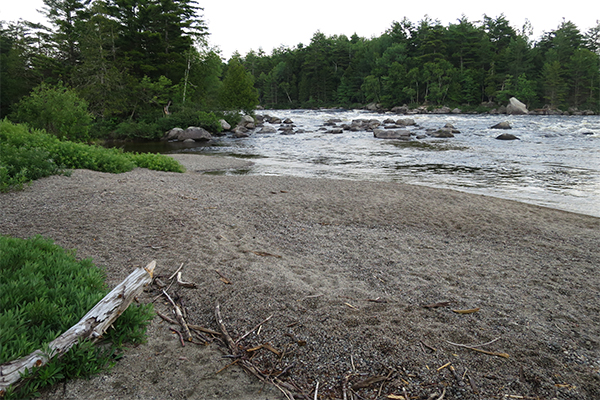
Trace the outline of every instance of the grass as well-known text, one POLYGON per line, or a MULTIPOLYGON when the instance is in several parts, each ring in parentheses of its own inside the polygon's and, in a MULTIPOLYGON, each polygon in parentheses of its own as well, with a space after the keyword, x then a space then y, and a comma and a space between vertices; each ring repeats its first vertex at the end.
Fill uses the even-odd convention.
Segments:
MULTIPOLYGON (((56 245, 49 239, 38 236, 27 240, 0 236, 0 339, 0 364, 25 356, 38 349, 43 349, 50 342, 74 325, 101 299, 109 292, 106 286, 104 273, 89 260, 77 260, 74 251, 67 251, 56 245)), ((16 389, 11 387, 4 395, 3 399, 20 399, 36 396, 41 388, 69 378, 87 377, 112 367, 126 343, 142 343, 145 338, 145 330, 153 315, 153 308, 151 304, 129 307, 115 322, 114 327, 105 334, 102 347, 86 341, 76 345, 60 359, 53 359, 45 366, 26 373, 22 382, 16 389)))
POLYGON ((56 136, 48 134, 42 130, 31 129, 25 124, 15 124, 5 119, 0 122, 0 192, 22 189, 23 185, 40 178, 57 174, 69 174, 70 170, 79 168, 111 173, 120 173, 130 171, 136 167, 141 167, 160 171, 185 172, 184 167, 175 160, 167 156, 156 154, 125 153, 119 149, 111 149, 67 141, 60 141, 56 136))

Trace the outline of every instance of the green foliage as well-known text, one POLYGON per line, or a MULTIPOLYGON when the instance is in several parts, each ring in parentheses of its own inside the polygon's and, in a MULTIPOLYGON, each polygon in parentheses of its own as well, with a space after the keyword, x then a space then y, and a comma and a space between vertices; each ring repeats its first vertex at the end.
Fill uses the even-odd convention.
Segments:
POLYGON ((87 109, 87 103, 83 100, 72 90, 60 83, 54 86, 43 83, 35 88, 29 96, 25 97, 17 104, 15 112, 11 117, 14 121, 28 124, 34 128, 43 129, 61 139, 66 140, 84 141, 89 139, 89 130, 92 118, 87 109))
POLYGON ((65 169, 88 169, 111 173, 120 173, 129 171, 137 166, 164 171, 183 172, 183 167, 173 159, 164 155, 132 155, 124 153, 119 149, 93 146, 67 141, 60 141, 54 136, 39 130, 29 130, 26 125, 12 123, 4 119, 0 124, 0 191, 4 192, 13 189, 20 189, 24 184, 36 179, 55 174, 64 174, 69 172, 65 169))
POLYGON ((235 56, 229 61, 220 93, 220 102, 223 108, 230 110, 242 110, 249 114, 253 112, 258 103, 258 94, 254 86, 254 81, 252 75, 246 71, 244 67, 235 56))
MULTIPOLYGON (((108 293, 104 281, 104 273, 89 260, 77 260, 74 251, 66 251, 49 240, 39 236, 26 240, 0 236, 0 338, 0 364, 25 356, 38 349, 44 349, 46 345, 79 321, 96 303, 108 293)), ((99 347, 87 342, 82 342, 72 348, 63 358, 52 360, 47 366, 27 372, 24 383, 16 393, 11 390, 4 398, 26 398, 36 393, 38 389, 64 379, 89 376, 112 366, 126 338, 138 343, 143 341, 145 328, 153 316, 152 305, 127 308, 104 339, 111 342, 108 346, 99 347)))
POLYGON ((178 172, 182 173, 185 172, 185 168, 178 162, 175 159, 158 154, 148 153, 126 153, 127 157, 136 165, 142 168, 146 168, 154 170, 178 172))

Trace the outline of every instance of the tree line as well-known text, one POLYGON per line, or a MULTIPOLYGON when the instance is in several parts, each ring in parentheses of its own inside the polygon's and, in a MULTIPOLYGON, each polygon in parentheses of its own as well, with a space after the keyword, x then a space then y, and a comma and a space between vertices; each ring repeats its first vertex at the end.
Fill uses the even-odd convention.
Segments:
POLYGON ((218 47, 212 49, 207 43, 208 28, 201 16, 202 9, 192 0, 44 0, 44 12, 51 26, 21 21, 0 23, 0 117, 28 123, 41 119, 36 127, 71 137, 96 137, 139 138, 156 139, 173 126, 196 125, 218 132, 220 117, 235 122, 240 112, 251 113, 258 104, 276 108, 320 107, 360 107, 373 102, 388 108, 399 105, 459 106, 476 110, 485 102, 505 103, 513 95, 531 107, 570 108, 600 110, 600 24, 583 34, 574 23, 565 21, 536 42, 531 39, 532 30, 528 23, 518 31, 502 16, 472 22, 463 17, 447 26, 427 17, 416 23, 406 20, 395 22, 379 37, 365 38, 356 36, 314 34, 309 44, 276 48, 269 56, 261 50, 223 60, 218 47), (88 126, 68 134, 67 126, 84 125, 88 126))
POLYGON ((353 107, 373 102, 382 104, 386 108, 403 105, 456 105, 476 108, 487 101, 504 104, 514 95, 530 107, 571 108, 600 110, 600 24, 583 34, 573 22, 563 21, 555 30, 545 33, 536 43, 531 39, 532 27, 528 22, 520 29, 513 28, 507 19, 502 15, 496 18, 484 16, 481 22, 471 22, 464 16, 445 27, 438 21, 426 17, 416 24, 406 19, 394 23, 379 37, 368 38, 340 35, 328 36, 316 31, 308 45, 299 45, 294 48, 283 47, 275 49, 270 56, 260 50, 248 52, 241 61, 254 77, 261 104, 270 107, 344 106, 353 107))
MULTIPOLYGON (((244 110, 251 113, 258 101, 251 76, 236 57, 224 63, 217 49, 209 48, 206 43, 207 27, 200 15, 202 9, 192 0, 44 0, 45 7, 43 11, 50 23, 50 27, 25 21, 2 23, 0 30, 1 93, 0 116, 31 123, 31 118, 46 111, 47 103, 61 103, 63 110, 60 118, 73 118, 65 108, 81 110, 82 104, 89 113, 94 125, 95 135, 119 137, 143 137, 155 139, 174 126, 186 125, 204 126, 212 131, 219 130, 218 117, 235 118, 226 111, 244 110), (73 95, 81 101, 72 100, 73 95)), ((43 120, 38 127, 53 130, 48 122, 43 120)), ((50 110, 54 115, 60 111, 50 110)))

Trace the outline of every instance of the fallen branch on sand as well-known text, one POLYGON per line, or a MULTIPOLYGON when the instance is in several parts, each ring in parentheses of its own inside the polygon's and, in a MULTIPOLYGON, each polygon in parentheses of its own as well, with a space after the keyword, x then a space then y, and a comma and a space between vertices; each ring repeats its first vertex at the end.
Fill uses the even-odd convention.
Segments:
POLYGON ((19 381, 22 375, 28 370, 45 365, 53 358, 62 356, 74 345, 79 341, 88 339, 94 341, 100 338, 120 315, 126 310, 135 297, 141 293, 144 287, 152 281, 156 262, 152 261, 146 267, 137 269, 93 307, 80 321, 49 344, 47 353, 41 350, 37 350, 22 358, 0 365, 0 398, 9 386, 19 381))

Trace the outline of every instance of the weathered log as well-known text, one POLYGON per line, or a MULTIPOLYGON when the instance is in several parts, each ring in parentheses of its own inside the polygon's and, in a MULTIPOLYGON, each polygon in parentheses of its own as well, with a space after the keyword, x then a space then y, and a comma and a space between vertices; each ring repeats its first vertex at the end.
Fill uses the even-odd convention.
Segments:
POLYGON ((47 353, 41 350, 37 350, 22 358, 0 365, 0 398, 9 386, 20 380, 22 373, 35 367, 41 367, 54 357, 60 357, 80 340, 88 339, 94 341, 100 338, 120 315, 126 310, 135 297, 141 293, 145 285, 151 282, 157 261, 153 261, 143 268, 138 268, 93 307, 80 321, 49 344, 47 353))

